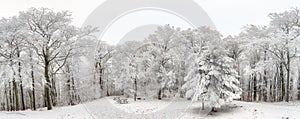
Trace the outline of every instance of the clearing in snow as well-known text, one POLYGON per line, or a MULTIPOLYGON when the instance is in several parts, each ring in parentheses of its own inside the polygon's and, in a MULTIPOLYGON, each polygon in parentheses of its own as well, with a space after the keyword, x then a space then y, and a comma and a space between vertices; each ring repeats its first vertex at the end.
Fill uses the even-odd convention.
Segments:
POLYGON ((212 118, 233 119, 280 119, 284 118, 295 119, 300 119, 300 102, 292 102, 288 103, 284 102, 274 103, 262 103, 233 101, 233 102, 217 110, 217 112, 210 113, 208 115, 208 108, 201 112, 201 102, 192 102, 185 100, 144 100, 134 101, 130 99, 128 104, 116 104, 112 97, 105 98, 86 103, 73 106, 60 107, 56 107, 52 110, 48 111, 45 109, 38 109, 38 111, 31 111, 31 110, 12 112, 0 112, 0 118, 3 119, 122 119, 180 119, 199 119, 203 118, 208 119, 212 118))

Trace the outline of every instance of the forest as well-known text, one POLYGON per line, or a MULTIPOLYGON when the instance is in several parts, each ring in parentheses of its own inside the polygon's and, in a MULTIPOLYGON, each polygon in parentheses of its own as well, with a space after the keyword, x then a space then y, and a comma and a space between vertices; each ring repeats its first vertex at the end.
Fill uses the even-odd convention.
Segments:
POLYGON ((94 34, 98 31, 97 27, 88 26, 81 28, 72 25, 72 13, 68 11, 55 12, 47 8, 31 8, 26 11, 21 12, 16 16, 0 19, 0 111, 14 111, 30 109, 34 110, 45 107, 50 110, 57 106, 75 105, 109 96, 122 96, 136 100, 143 98, 159 100, 171 98, 181 98, 193 101, 200 101, 210 105, 213 109, 233 100, 237 100, 249 102, 286 102, 300 100, 300 9, 294 8, 278 13, 272 13, 268 14, 270 21, 267 25, 246 25, 237 36, 224 36, 217 30, 204 26, 197 28, 182 29, 168 24, 158 27, 156 31, 140 41, 129 41, 116 45, 109 45, 104 41, 100 41, 94 34))

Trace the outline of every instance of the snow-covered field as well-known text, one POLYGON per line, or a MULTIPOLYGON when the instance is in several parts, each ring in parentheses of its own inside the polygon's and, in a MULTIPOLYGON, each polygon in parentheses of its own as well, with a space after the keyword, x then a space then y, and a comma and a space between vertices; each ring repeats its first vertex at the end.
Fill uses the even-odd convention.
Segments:
POLYGON ((223 107, 216 112, 208 115, 208 109, 200 112, 201 103, 191 103, 190 101, 182 100, 163 100, 159 101, 155 100, 151 100, 135 101, 129 100, 129 104, 118 104, 113 101, 111 96, 107 98, 101 99, 83 104, 81 104, 74 106, 61 107, 57 107, 50 111, 46 111, 45 109, 40 109, 37 111, 30 111, 30 110, 14 112, 0 112, 0 119, 137 119, 181 119, 199 119, 203 118, 232 119, 280 119, 284 118, 295 119, 300 119, 300 102, 294 102, 288 103, 284 102, 278 103, 263 103, 243 102, 235 101, 228 105, 223 107))

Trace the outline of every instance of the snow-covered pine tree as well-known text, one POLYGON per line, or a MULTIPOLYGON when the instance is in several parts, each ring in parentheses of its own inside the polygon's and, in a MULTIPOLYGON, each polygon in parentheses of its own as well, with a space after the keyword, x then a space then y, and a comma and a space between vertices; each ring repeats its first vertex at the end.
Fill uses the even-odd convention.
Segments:
POLYGON ((195 60, 193 60, 194 67, 192 67, 187 76, 185 80, 187 81, 183 88, 192 87, 186 92, 187 97, 192 97, 192 101, 196 101, 200 100, 201 101, 208 102, 210 107, 212 107, 212 111, 218 108, 226 102, 229 102, 236 98, 240 98, 239 97, 241 93, 241 88, 238 87, 239 84, 237 71, 233 67, 233 59, 227 56, 224 48, 220 39, 211 39, 206 42, 204 46, 202 46, 202 50, 199 54, 194 54, 195 60))

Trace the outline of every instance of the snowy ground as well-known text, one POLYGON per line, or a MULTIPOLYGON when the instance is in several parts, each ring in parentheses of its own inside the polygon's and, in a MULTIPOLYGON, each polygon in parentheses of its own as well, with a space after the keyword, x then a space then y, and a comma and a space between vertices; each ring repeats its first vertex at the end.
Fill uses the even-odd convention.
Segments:
POLYGON ((0 119, 99 119, 143 119, 183 119, 199 119, 203 118, 232 119, 248 119, 280 119, 284 118, 295 119, 300 119, 300 102, 287 103, 283 102, 279 103, 255 103, 243 102, 235 101, 228 105, 223 107, 216 112, 210 115, 207 115, 208 109, 203 111, 199 112, 200 108, 200 103, 191 103, 190 101, 182 100, 164 100, 160 101, 154 100, 144 100, 135 102, 129 99, 129 104, 116 104, 112 99, 112 97, 102 99, 74 106, 61 107, 57 107, 50 111, 48 111, 41 109, 38 111, 34 111, 26 110, 28 111, 10 112, 0 112, 0 119))

